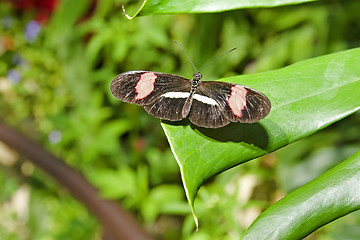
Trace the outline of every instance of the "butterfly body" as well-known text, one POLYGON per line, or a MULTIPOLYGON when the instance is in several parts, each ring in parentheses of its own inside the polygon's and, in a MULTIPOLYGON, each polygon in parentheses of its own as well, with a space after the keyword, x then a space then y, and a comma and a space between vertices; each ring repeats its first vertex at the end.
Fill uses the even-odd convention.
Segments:
POLYGON ((113 95, 118 99, 125 102, 141 105, 150 114, 158 118, 173 121, 178 121, 187 117, 194 124, 201 127, 212 128, 216 128, 224 126, 232 122, 243 122, 247 123, 256 122, 265 117, 270 112, 271 104, 269 100, 265 95, 258 91, 244 86, 231 83, 212 81, 201 81, 202 75, 196 72, 191 80, 175 75, 163 73, 147 71, 131 71, 120 74, 113 79, 110 88, 113 95))

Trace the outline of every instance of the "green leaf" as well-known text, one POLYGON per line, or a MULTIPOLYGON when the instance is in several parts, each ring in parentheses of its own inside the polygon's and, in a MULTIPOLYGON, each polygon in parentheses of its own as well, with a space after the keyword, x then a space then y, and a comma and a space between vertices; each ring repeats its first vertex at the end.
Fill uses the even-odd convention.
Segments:
POLYGON ((358 65, 360 61, 360 48, 358 48, 300 62, 278 70, 250 75, 243 75, 220 80, 245 85, 256 89, 268 96, 272 104, 272 110, 266 118, 257 123, 250 124, 232 123, 222 128, 216 129, 210 129, 200 128, 191 124, 186 120, 179 122, 163 122, 162 125, 171 147, 179 165, 186 194, 190 205, 196 218, 193 207, 196 194, 201 184, 209 178, 239 164, 273 151, 299 139, 303 138, 356 111, 360 108, 360 69, 358 65))
POLYGON ((254 223, 250 226, 241 239, 243 240, 250 239, 302 239, 310 233, 322 226, 336 219, 354 211, 360 209, 360 193, 359 189, 360 181, 360 150, 355 155, 319 177, 294 191, 273 205, 257 218, 254 223))
POLYGON ((172 13, 197 13, 220 12, 227 11, 236 9, 247 8, 269 7, 273 7, 285 5, 297 4, 306 2, 317 1, 315 0, 244 0, 240 1, 236 0, 225 0, 221 1, 207 0, 197 1, 199 0, 165 0, 161 1, 151 0, 144 0, 142 5, 133 17, 127 16, 130 19, 134 18, 137 15, 167 14, 172 13))

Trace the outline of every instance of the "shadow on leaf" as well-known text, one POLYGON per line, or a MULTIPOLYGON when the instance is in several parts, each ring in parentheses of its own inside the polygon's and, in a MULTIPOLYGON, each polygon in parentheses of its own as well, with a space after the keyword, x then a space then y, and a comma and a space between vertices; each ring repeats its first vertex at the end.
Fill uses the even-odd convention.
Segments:
POLYGON ((191 125, 192 128, 205 136, 214 140, 222 142, 244 142, 248 144, 251 144, 257 147, 262 149, 266 149, 268 145, 268 136, 266 131, 261 124, 257 123, 231 123, 223 127, 214 129, 208 128, 203 128, 193 125, 191 125))
POLYGON ((266 131, 262 125, 258 123, 231 123, 223 127, 219 128, 207 128, 199 127, 191 123, 188 119, 183 119, 185 120, 173 122, 172 121, 162 120, 166 124, 177 126, 182 126, 186 127, 190 125, 191 129, 202 135, 207 138, 211 141, 228 142, 233 142, 238 143, 242 142, 253 145, 261 149, 266 149, 270 140, 266 131))

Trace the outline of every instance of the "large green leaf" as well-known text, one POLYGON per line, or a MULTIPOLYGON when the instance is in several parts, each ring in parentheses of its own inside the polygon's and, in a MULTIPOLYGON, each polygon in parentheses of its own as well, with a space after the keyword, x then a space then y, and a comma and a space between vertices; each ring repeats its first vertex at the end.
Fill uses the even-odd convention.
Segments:
POLYGON ((242 240, 261 239, 273 240, 282 239, 302 239, 310 233, 322 226, 336 219, 360 208, 360 193, 359 189, 360 181, 360 151, 350 158, 324 174, 291 193, 267 209, 249 228, 242 237, 242 240))
POLYGON ((360 48, 358 48, 300 62, 278 70, 250 75, 245 75, 228 78, 220 80, 245 85, 256 89, 268 96, 272 104, 272 110, 266 118, 257 123, 250 124, 232 123, 225 127, 217 129, 210 129, 200 128, 191 124, 186 120, 179 122, 163 122, 162 125, 171 147, 179 165, 186 194, 193 211, 193 205, 196 194, 202 183, 209 178, 227 169, 280 148, 290 143, 309 135, 354 112, 360 108, 360 68, 358 64, 360 60, 360 48))
POLYGON ((196 0, 164 0, 160 1, 156 0, 144 0, 142 5, 133 17, 127 16, 129 19, 133 18, 137 15, 167 14, 172 13, 197 13, 216 12, 220 12, 237 9, 244 8, 272 7, 284 5, 297 4, 306 2, 317 1, 315 0, 241 0, 243 1, 235 0, 221 0, 223 1, 205 0, 200 1, 196 0))

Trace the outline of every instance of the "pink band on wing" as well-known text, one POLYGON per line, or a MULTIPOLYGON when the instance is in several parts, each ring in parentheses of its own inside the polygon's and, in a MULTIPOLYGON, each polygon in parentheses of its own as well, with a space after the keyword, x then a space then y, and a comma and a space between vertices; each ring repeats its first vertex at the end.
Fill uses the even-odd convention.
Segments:
POLYGON ((157 75, 155 73, 151 72, 148 72, 141 75, 139 80, 135 87, 137 95, 135 99, 136 100, 140 100, 148 96, 154 89, 155 80, 157 79, 157 75))
POLYGON ((240 118, 241 116, 241 111, 245 109, 246 103, 246 98, 247 90, 243 87, 239 85, 233 85, 235 86, 231 87, 231 94, 228 100, 228 104, 234 115, 235 115, 240 118))

